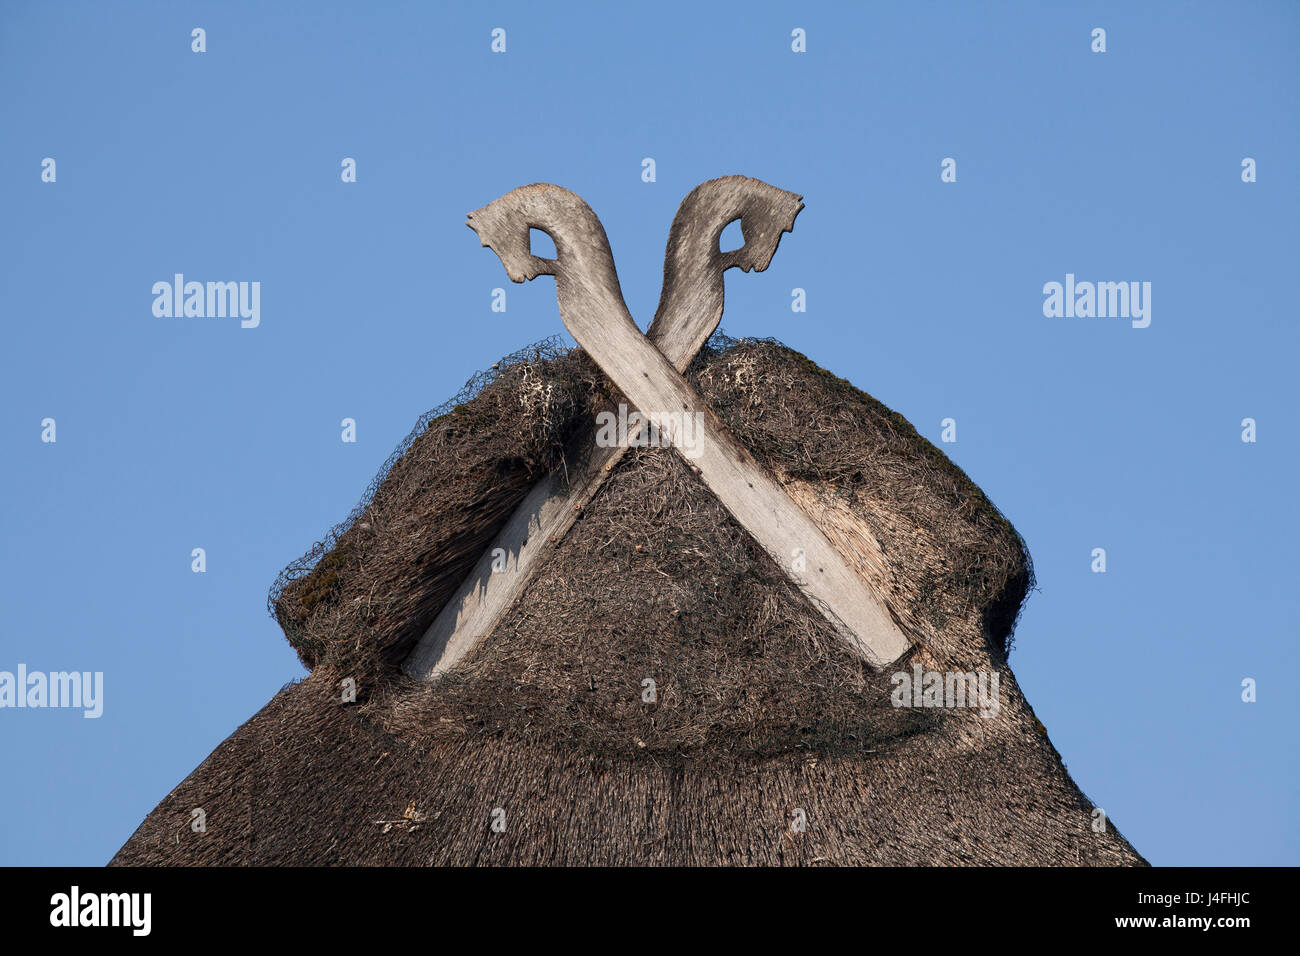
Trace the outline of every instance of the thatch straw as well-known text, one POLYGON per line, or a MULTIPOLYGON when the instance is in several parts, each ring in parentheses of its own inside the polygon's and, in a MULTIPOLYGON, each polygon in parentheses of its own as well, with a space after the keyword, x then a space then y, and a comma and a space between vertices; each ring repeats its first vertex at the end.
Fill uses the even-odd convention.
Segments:
POLYGON ((871 541, 891 610, 917 646, 903 661, 879 674, 848 652, 825 620, 722 508, 675 451, 639 448, 628 455, 483 646, 434 684, 415 683, 400 673, 399 663, 537 476, 571 461, 592 435, 590 411, 616 395, 580 351, 514 361, 458 408, 427 421, 314 566, 298 563, 273 595, 275 613, 313 674, 281 691, 155 809, 114 859, 115 863, 531 864, 535 863, 1138 864, 1144 862, 1111 825, 1094 833, 1092 806, 1073 783, 1006 666, 1012 628, 1034 576, 1017 532, 964 474, 885 406, 777 343, 717 338, 688 371, 692 383, 746 446, 823 520, 871 541), (989 720, 974 709, 893 707, 891 672, 924 669, 998 674, 1000 713, 989 720), (357 682, 357 703, 339 702, 344 679, 357 682), (195 807, 205 808, 207 831, 189 829, 195 807), (644 700, 645 680, 654 680, 655 701, 644 700), (807 829, 791 828, 800 810, 807 829))

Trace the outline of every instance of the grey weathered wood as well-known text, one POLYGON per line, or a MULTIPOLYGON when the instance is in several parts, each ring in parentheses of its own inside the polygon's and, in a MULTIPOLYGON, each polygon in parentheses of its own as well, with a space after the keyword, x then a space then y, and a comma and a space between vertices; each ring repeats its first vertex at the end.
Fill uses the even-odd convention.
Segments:
MULTIPOLYGON (((802 204, 799 196, 746 177, 730 176, 704 183, 689 194, 680 206, 669 233, 660 303, 648 336, 679 372, 684 370, 720 322, 724 301, 723 273, 732 267, 758 271, 766 270, 784 232, 790 230, 802 204), (720 252, 719 239, 724 228, 739 217, 745 242, 741 249, 720 252)), ((560 541, 628 448, 593 446, 581 466, 566 477, 550 474, 531 490, 418 643, 403 666, 409 675, 429 680, 449 669, 491 632, 528 585, 545 555, 560 541), (494 554, 506 554, 505 568, 494 571, 494 554)))
MULTIPOLYGON (((730 177, 696 189, 696 215, 678 213, 670 236, 663 293, 650 338, 641 336, 625 307, 604 228, 583 200, 567 190, 544 183, 518 189, 470 215, 470 225, 498 255, 512 280, 519 283, 546 273, 555 276, 562 321, 576 339, 639 411, 652 419, 677 412, 702 415, 705 423, 693 462, 708 487, 867 661, 878 667, 895 661, 909 646, 882 603, 813 522, 725 428, 679 373, 716 325, 722 308, 722 271, 731 266, 765 269, 783 230, 789 228, 801 204, 790 194, 793 204, 782 228, 780 205, 755 194, 752 180, 730 177), (753 215, 741 217, 746 246, 731 253, 719 253, 716 243, 724 225, 736 218, 725 210, 743 197, 753 215), (556 243, 555 260, 532 256, 528 235, 531 227, 546 231, 556 243), (807 571, 795 573, 791 557, 803 553, 807 571), (716 276, 692 266, 696 261, 708 263, 716 276), (717 224, 702 211, 719 213, 717 224)), ((405 665, 409 674, 426 679, 444 671, 484 637, 524 586, 521 581, 493 593, 490 549, 457 596, 426 634, 405 665)), ((549 487, 538 486, 508 524, 504 537, 516 546, 520 564, 535 569, 537 551, 528 551, 530 526, 526 509, 535 509, 539 531, 548 521, 566 530, 574 517, 559 511, 569 501, 551 478, 549 487)), ((571 485, 567 493, 589 501, 604 470, 623 450, 608 449, 615 454, 571 485)), ((495 575, 504 582, 520 574, 495 575)))

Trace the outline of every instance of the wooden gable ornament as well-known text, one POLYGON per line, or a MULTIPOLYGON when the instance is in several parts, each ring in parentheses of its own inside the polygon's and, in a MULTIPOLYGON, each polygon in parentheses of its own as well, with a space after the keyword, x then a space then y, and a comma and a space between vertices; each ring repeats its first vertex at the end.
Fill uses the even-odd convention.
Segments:
MULTIPOLYGON (((803 205, 800 196, 745 176, 728 176, 700 184, 682 203, 670 229, 660 307, 646 335, 641 334, 623 299, 606 233, 593 210, 575 193, 550 183, 519 187, 468 216, 468 224, 498 257, 514 283, 553 275, 562 321, 572 336, 650 425, 680 452, 682 423, 698 421, 704 426, 691 435, 690 465, 730 514, 761 545, 855 652, 877 669, 894 662, 909 649, 909 641, 872 583, 884 574, 872 549, 853 546, 864 534, 844 535, 820 526, 731 434, 681 374, 720 323, 724 299, 723 274, 730 269, 765 271, 803 205), (554 240, 556 258, 540 258, 530 251, 530 229, 542 230, 554 240), (722 230, 739 219, 745 242, 738 250, 720 251, 722 230)), ((416 679, 435 680, 477 647, 524 592, 543 559, 563 537, 628 447, 595 447, 577 474, 546 476, 530 492, 407 658, 403 669, 416 679), (494 554, 508 554, 509 573, 494 573, 494 554)))

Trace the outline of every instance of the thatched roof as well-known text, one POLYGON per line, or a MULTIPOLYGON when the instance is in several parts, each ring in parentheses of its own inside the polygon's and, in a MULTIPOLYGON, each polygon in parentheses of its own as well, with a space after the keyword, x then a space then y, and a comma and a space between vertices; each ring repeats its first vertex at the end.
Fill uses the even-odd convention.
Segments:
POLYGON ((1033 577, 1029 557, 1014 529, 971 481, 900 415, 775 342, 716 340, 691 365, 687 378, 741 441, 821 523, 877 549, 888 575, 876 584, 915 646, 905 659, 877 673, 848 650, 825 619, 723 509, 677 452, 645 447, 627 455, 506 617, 470 656, 431 685, 406 678, 399 664, 535 480, 572 462, 592 436, 591 410, 616 395, 581 351, 515 356, 465 401, 421 424, 360 509, 276 587, 272 608, 311 674, 282 690, 161 802, 114 858, 115 864, 1143 864, 1112 824, 1094 833, 1092 805, 1072 781, 1007 665, 1012 629, 1033 577), (996 673, 1001 694, 995 718, 972 708, 893 707, 894 671, 996 673), (355 680, 357 702, 340 703, 340 682, 355 680), (204 808, 207 832, 191 831, 191 810, 204 808), (645 679, 653 679, 657 700, 642 699, 645 679))

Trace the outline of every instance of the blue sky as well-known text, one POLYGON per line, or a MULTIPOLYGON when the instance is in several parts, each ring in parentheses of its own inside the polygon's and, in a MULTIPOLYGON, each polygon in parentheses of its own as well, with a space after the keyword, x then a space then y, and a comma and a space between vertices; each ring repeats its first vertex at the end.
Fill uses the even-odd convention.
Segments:
POLYGON ((733 335, 775 336, 898 410, 938 444, 943 418, 957 420, 957 442, 940 445, 989 495, 1025 536, 1040 579, 1019 625, 1011 666, 1078 783, 1154 864, 1297 864, 1297 495, 1296 273, 1300 7, 1287 3, 809 5, 802 3, 567 5, 14 3, 0 8, 0 294, 4 309, 0 372, 0 501, 5 529, 0 557, 0 669, 103 671, 104 715, 95 721, 68 710, 0 710, 0 863, 105 863, 149 810, 231 732, 303 670, 264 607, 275 574, 344 516, 414 421, 503 354, 562 330, 550 279, 515 287, 464 224, 465 213, 526 182, 552 181, 582 194, 605 224, 630 310, 644 328, 657 303, 667 228, 683 196, 702 180, 739 172, 802 194, 807 206, 766 274, 729 273, 724 328, 733 335), (1151 323, 1043 316, 1043 286, 1070 273, 1082 280, 1151 282, 1151 323), (179 272, 194 280, 261 282, 261 321, 155 317, 151 287, 179 272), (340 181, 342 158, 357 160, 357 183, 340 181), (790 311, 793 287, 807 290, 807 313, 790 311), (343 417, 356 419, 357 443, 339 440, 343 417), (940 182, 943 158, 957 160, 957 182, 940 182), (489 310, 497 286, 507 286, 507 312, 489 310), (192 28, 206 29, 206 53, 191 52, 192 28), (791 52, 793 28, 806 29, 807 53, 791 52), (506 53, 489 50, 494 27, 506 29, 506 53), (207 572, 190 571, 194 547, 206 549, 207 572), (1106 29, 1106 53, 1091 52, 1093 28, 1106 29), (1256 160, 1257 182, 1242 182, 1242 158, 1256 160), (1106 548, 1107 573, 1090 570, 1096 547, 1106 548), (44 418, 56 419, 57 442, 41 441, 44 418), (1257 681, 1257 702, 1241 701, 1244 678, 1257 681), (1246 417, 1257 421, 1257 442, 1240 440, 1246 417), (656 182, 641 181, 643 158, 656 160, 656 182), (56 160, 56 182, 41 182, 44 158, 56 160))

